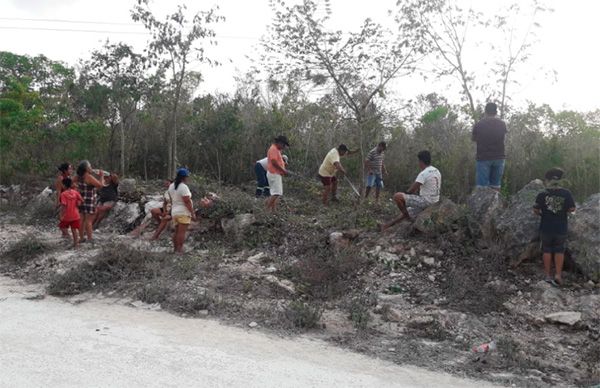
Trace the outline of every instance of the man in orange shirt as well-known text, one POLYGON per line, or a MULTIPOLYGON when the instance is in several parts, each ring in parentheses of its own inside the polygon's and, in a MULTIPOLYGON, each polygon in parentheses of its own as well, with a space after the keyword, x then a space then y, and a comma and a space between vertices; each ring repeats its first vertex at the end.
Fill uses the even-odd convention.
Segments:
POLYGON ((282 177, 288 174, 285 168, 285 165, 281 151, 290 146, 287 137, 283 136, 277 136, 269 149, 267 155, 267 177, 269 184, 271 196, 266 201, 266 208, 272 212, 275 212, 279 199, 283 194, 283 190, 282 177))

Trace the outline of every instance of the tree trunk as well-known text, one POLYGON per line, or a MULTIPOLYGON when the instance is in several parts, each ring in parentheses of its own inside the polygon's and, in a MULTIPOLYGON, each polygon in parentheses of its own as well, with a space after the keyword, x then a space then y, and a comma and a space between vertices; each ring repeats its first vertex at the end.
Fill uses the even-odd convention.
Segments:
POLYGON ((123 120, 120 120, 120 149, 121 147, 120 154, 120 171, 121 177, 125 177, 125 130, 123 120))

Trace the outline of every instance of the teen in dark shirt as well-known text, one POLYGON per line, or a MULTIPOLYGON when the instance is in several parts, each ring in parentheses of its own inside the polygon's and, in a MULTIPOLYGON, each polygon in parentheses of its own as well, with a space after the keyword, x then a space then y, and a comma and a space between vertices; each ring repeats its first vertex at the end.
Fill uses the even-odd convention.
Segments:
POLYGON ((564 261, 565 244, 568 231, 568 213, 575 211, 575 202, 569 190, 561 187, 560 182, 564 173, 562 169, 558 168, 553 168, 546 173, 547 189, 538 194, 534 207, 535 213, 541 216, 540 229, 540 235, 542 243, 543 259, 546 278, 546 281, 554 285, 560 285, 562 282, 562 269, 564 261), (555 269, 556 272, 553 280, 551 273, 552 258, 554 255, 555 269))

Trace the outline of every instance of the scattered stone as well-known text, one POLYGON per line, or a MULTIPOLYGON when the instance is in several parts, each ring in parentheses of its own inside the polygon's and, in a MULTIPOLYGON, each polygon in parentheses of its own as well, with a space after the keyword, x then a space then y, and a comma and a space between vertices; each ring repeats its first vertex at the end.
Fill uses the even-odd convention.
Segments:
POLYGON ((432 257, 423 257, 422 259, 423 263, 429 266, 434 266, 435 264, 435 259, 432 257))
POLYGON ((510 292, 515 291, 518 289, 515 285, 499 279, 496 280, 492 281, 491 281, 485 284, 485 287, 492 289, 497 292, 500 293, 506 293, 510 292))
POLYGON ((406 316, 405 315, 402 311, 402 310, 392 307, 390 307, 385 313, 385 319, 392 322, 402 322, 404 321, 403 316, 406 316))
POLYGON ((247 325, 251 328, 256 328, 258 325, 259 324, 253 321, 251 322, 247 325))
POLYGON ((268 273, 273 273, 277 272, 277 268, 273 266, 268 266, 270 267, 266 268, 264 272, 270 274, 268 273))
POLYGON ((199 310, 198 313, 199 316, 205 317, 209 315, 209 311, 205 309, 201 310, 199 310))
POLYGON ((415 257, 416 255, 416 250, 413 248, 411 248, 409 252, 409 254, 411 257, 415 257))
POLYGON ((260 253, 254 255, 248 258, 247 261, 248 262, 255 265, 260 265, 263 258, 267 256, 266 255, 264 252, 260 252, 260 253))
POLYGON ((429 315, 424 315, 420 316, 414 317, 408 321, 408 325, 412 327, 413 328, 419 328, 427 326, 432 324, 435 322, 435 318, 429 315))
POLYGON ((290 280, 284 279, 280 279, 273 275, 267 275, 263 277, 266 280, 284 290, 292 294, 296 294, 296 290, 294 285, 290 280))
POLYGON ((349 246, 350 242, 350 240, 344 236, 345 235, 341 232, 332 232, 329 236, 329 242, 334 248, 339 249, 349 246))
POLYGON ((435 275, 431 274, 429 274, 428 277, 429 280, 433 282, 435 282, 436 278, 435 275))
POLYGON ((572 311, 564 311, 562 312, 552 313, 545 316, 545 321, 552 323, 563 324, 567 325, 572 326, 581 321, 581 313, 572 311))

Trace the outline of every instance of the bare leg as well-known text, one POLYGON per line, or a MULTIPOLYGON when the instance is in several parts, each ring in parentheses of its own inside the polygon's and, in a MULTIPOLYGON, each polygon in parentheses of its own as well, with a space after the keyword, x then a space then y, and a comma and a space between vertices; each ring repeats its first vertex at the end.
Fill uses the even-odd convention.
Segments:
POLYGON ((97 209, 95 219, 93 223, 93 227, 95 230, 98 226, 100 222, 105 216, 105 215, 108 211, 105 207, 101 206, 100 205, 97 209))
POLYGON ((551 279, 551 275, 552 257, 552 253, 543 253, 543 258, 544 268, 545 274, 547 279, 551 279))
POLYGON ((562 270, 564 262, 564 253, 555 253, 554 255, 555 267, 555 281, 560 284, 562 284, 562 270))
POLYGON ((85 227, 88 216, 88 214, 86 213, 82 213, 81 215, 80 226, 79 231, 80 241, 84 241, 84 235, 85 227))
POLYGON ((85 229, 88 241, 92 241, 93 225, 94 220, 95 218, 95 214, 87 214, 85 225, 85 229))
POLYGON ((381 188, 378 186, 376 186, 375 191, 375 202, 378 203, 379 203, 380 194, 381 188))
POLYGON ((69 237, 68 228, 60 228, 61 232, 62 232, 62 236, 63 238, 67 238, 69 237))
POLYGON ((171 217, 170 216, 166 216, 161 220, 159 225, 157 229, 151 239, 152 240, 157 240, 160 236, 169 223, 171 219, 171 217))
POLYGON ((322 201, 323 205, 328 206, 329 199, 330 185, 326 185, 328 186, 323 186, 322 197, 322 201))
POLYGON ((274 195, 270 197, 273 198, 271 208, 271 210, 273 213, 276 212, 278 203, 279 201, 280 196, 278 195, 274 195))
POLYGON ((71 230, 73 238, 73 247, 78 247, 79 241, 79 229, 72 227, 71 230))
POLYGON ((380 225, 381 232, 383 232, 392 226, 393 226, 405 219, 410 219, 410 216, 406 208, 406 206, 403 193, 396 193, 393 198, 397 205, 401 213, 401 215, 395 218, 387 223, 380 225))
POLYGON ((367 186, 365 190, 365 198, 368 198, 369 194, 371 190, 371 187, 367 186))
POLYGON ((175 252, 178 253, 183 253, 183 245, 185 240, 186 234, 187 229, 189 225, 185 224, 178 224, 176 228, 175 239, 175 252))
POLYGON ((337 201, 337 179, 334 179, 331 184, 331 197, 333 201, 337 201))

